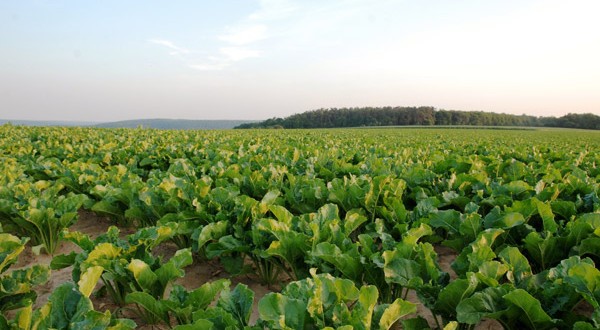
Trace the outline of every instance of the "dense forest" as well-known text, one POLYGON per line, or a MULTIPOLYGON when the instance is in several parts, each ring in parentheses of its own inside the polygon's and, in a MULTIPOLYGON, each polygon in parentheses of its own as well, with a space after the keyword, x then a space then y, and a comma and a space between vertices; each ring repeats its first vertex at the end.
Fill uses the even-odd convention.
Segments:
POLYGON ((600 129, 600 116, 592 114, 570 114, 560 117, 539 117, 524 115, 515 115, 500 113, 461 111, 436 109, 432 107, 367 107, 363 108, 337 108, 313 110, 283 118, 272 118, 261 122, 241 124, 235 128, 323 128, 346 127, 379 126, 394 126, 417 125, 425 126, 440 125, 496 126, 545 127, 555 127, 593 129, 600 129))

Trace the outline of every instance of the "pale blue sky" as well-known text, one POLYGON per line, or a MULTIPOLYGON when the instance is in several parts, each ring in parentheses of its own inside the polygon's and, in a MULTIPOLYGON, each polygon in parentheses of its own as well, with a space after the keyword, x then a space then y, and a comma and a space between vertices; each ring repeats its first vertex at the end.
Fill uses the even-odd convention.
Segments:
POLYGON ((129 1, 84 1, 2 0, 0 4, 0 118, 13 119, 108 121, 140 118, 235 119, 264 119, 276 116, 280 117, 317 108, 360 106, 399 106, 428 105, 445 109, 478 110, 522 114, 561 116, 570 112, 600 113, 600 4, 597 0, 546 1, 418 0, 347 0, 129 1))

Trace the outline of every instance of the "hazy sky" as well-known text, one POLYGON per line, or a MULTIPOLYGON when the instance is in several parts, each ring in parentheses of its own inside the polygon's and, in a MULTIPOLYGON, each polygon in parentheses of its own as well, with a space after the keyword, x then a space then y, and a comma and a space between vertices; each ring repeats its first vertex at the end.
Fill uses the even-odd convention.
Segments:
POLYGON ((489 0, 336 0, 139 1, 131 0, 97 1, 1 0, 0 5, 0 118, 14 119, 107 121, 140 118, 232 119, 265 119, 319 108, 361 106, 401 106, 426 105, 445 109, 478 110, 522 114, 561 116, 570 112, 600 114, 600 2, 596 0, 489 0))

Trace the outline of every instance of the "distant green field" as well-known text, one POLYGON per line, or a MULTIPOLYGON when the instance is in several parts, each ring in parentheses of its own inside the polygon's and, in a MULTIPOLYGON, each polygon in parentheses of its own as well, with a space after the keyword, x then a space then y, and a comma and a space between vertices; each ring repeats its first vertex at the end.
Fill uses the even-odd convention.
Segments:
POLYGON ((388 329, 399 322, 409 329, 437 328, 469 329, 490 318, 506 329, 600 328, 600 196, 600 132, 562 129, 514 130, 447 128, 177 131, 128 129, 16 127, 0 126, 0 244, 0 275, 21 282, 20 292, 0 285, 0 326, 20 328, 26 318, 44 328, 60 328, 57 322, 127 329, 144 324, 213 329, 324 329, 388 329), (45 266, 32 266, 27 274, 9 267, 26 245, 51 254, 64 239, 80 247, 70 255, 54 255, 53 268, 74 267, 73 280, 55 290, 49 301, 79 301, 66 315, 56 302, 34 309, 36 286, 51 276, 45 266), (82 208, 111 218, 119 228, 133 227, 137 232, 123 237, 116 227, 98 237, 68 231, 82 208), (173 284, 192 263, 218 262, 225 277, 192 289, 173 284), (117 319, 93 301, 96 282, 103 282, 102 292, 118 307, 136 308, 136 319, 117 319), (242 284, 232 288, 229 278, 251 278, 274 289, 253 306, 254 292, 242 284), (176 255, 164 258, 155 251, 161 246, 177 246, 176 255), (450 250, 451 266, 441 264, 439 252, 450 250), (253 309, 258 315, 256 321, 249 321, 253 309))

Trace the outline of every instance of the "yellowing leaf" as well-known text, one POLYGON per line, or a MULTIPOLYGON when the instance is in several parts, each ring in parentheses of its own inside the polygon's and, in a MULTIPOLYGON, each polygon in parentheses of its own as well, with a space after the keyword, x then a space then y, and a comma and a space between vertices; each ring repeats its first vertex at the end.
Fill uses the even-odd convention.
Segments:
POLYGON ((86 272, 82 274, 80 280, 78 281, 79 291, 86 297, 90 296, 98 281, 104 270, 104 268, 100 266, 94 266, 87 269, 86 272))
POLYGON ((400 299, 396 299, 384 312, 380 320, 379 324, 381 329, 388 329, 403 316, 413 313, 417 312, 416 305, 410 302, 400 299))
POLYGON ((127 267, 128 270, 132 272, 136 280, 141 287, 145 289, 151 289, 154 284, 158 279, 156 274, 151 270, 150 266, 143 261, 138 259, 133 259, 127 267))
POLYGON ((87 262, 93 262, 99 259, 111 259, 115 258, 119 256, 122 250, 121 248, 117 247, 112 244, 108 243, 101 243, 96 246, 92 252, 90 252, 86 261, 87 262))

